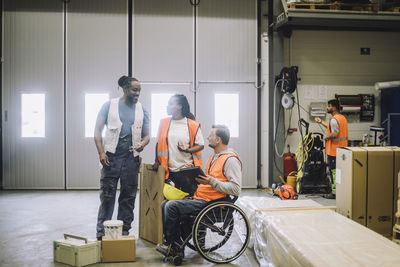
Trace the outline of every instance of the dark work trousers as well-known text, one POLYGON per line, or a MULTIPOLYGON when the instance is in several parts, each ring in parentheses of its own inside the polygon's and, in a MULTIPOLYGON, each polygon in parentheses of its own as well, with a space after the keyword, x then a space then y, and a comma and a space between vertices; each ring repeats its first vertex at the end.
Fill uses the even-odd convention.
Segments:
POLYGON ((164 200, 161 205, 162 213, 162 218, 164 235, 165 241, 169 244, 175 242, 179 243, 181 241, 179 240, 180 234, 179 225, 182 216, 186 216, 192 214, 196 214, 202 210, 206 206, 208 202, 204 200, 190 199, 184 199, 182 200, 169 200, 171 201, 164 200))
POLYGON ((103 167, 101 171, 101 178, 100 183, 101 187, 100 198, 101 203, 98 211, 97 230, 97 237, 104 236, 104 231, 103 222, 111 219, 113 214, 118 180, 120 178, 120 193, 118 201, 118 212, 117 219, 123 221, 123 232, 127 236, 133 220, 133 213, 134 207, 138 184, 139 157, 134 157, 132 152, 129 151, 129 148, 132 144, 132 136, 122 138, 120 137, 115 154, 106 152, 111 166, 103 167))
POLYGON ((329 170, 330 170, 331 177, 331 181, 332 185, 334 183, 333 178, 332 170, 335 169, 336 169, 336 157, 327 155, 328 165, 329 170))
POLYGON ((194 179, 189 179, 182 175, 178 172, 169 172, 169 176, 168 179, 170 179, 175 185, 175 187, 184 192, 188 193, 190 198, 191 197, 192 197, 196 191, 198 186, 194 179))

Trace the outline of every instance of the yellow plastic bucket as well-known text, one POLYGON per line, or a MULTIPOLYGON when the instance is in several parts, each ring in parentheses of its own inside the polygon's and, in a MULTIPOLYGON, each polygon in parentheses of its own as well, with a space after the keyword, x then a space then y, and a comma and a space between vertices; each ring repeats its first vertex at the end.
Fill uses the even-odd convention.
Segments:
POLYGON ((289 175, 287 177, 287 184, 293 186, 291 187, 296 188, 296 184, 297 178, 298 177, 289 175))

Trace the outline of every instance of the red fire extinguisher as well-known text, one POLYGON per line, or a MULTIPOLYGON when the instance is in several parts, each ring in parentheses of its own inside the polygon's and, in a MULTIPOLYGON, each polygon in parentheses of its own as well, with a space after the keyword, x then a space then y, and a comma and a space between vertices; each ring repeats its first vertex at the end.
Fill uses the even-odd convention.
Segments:
POLYGON ((285 178, 292 172, 297 172, 297 163, 295 154, 290 152, 290 147, 288 144, 288 153, 285 153, 283 156, 284 164, 284 174, 285 178))

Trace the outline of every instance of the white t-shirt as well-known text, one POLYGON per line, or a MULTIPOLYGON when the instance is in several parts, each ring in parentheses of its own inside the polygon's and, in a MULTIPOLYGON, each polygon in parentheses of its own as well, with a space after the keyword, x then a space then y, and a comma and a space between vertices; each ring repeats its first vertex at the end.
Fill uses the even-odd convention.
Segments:
MULTIPOLYGON (((170 126, 168 134, 168 142, 169 158, 168 165, 171 172, 176 172, 183 168, 185 164, 189 163, 193 163, 193 158, 191 153, 187 153, 179 151, 178 146, 178 141, 183 145, 184 149, 189 148, 190 142, 189 132, 187 119, 186 117, 180 120, 171 120, 170 126)), ((204 141, 200 128, 197 132, 194 143, 197 145, 204 145, 204 141)))

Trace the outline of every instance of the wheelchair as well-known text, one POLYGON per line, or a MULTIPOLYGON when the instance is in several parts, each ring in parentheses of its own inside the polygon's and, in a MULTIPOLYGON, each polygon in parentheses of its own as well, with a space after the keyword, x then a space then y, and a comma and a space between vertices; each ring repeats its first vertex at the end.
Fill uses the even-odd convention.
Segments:
MULTIPOLYGON (((226 198, 214 200, 209 203, 198 213, 182 217, 180 224, 180 236, 181 240, 179 247, 183 251, 187 245, 192 250, 198 251, 201 256, 207 260, 214 263, 228 263, 236 259, 242 255, 246 249, 250 238, 250 225, 247 216, 239 207, 234 204, 238 197, 227 196, 226 198)), ((176 265, 181 265, 183 257, 179 256, 170 256, 165 258, 165 261, 171 262, 176 265)))

